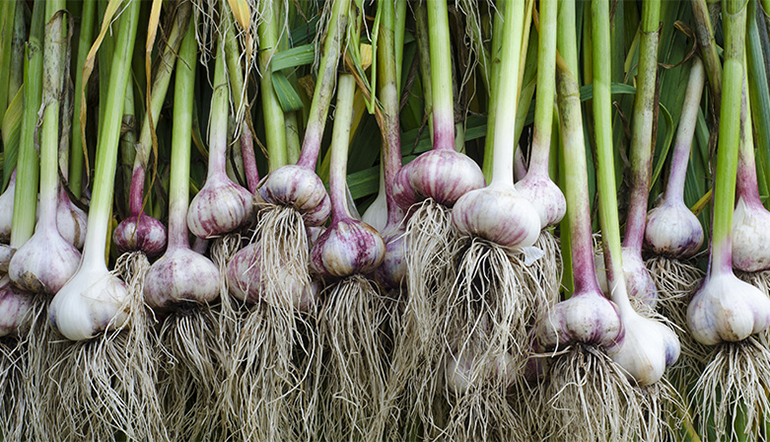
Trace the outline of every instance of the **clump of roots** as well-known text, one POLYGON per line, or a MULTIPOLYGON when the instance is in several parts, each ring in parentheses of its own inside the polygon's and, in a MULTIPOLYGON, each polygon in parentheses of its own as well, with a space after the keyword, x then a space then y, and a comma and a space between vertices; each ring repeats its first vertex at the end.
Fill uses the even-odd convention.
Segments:
POLYGON ((762 344, 757 336, 752 336, 740 342, 726 342, 718 345, 711 354, 712 358, 700 376, 695 386, 690 402, 699 421, 700 434, 706 437, 712 430, 715 437, 707 437, 711 440, 734 441, 751 441, 766 440, 762 435, 764 422, 770 419, 770 402, 766 394, 770 389, 770 350, 762 344))
MULTIPOLYGON (((243 239, 239 233, 225 235, 214 240, 210 253, 212 261, 219 269, 220 278, 219 283, 219 302, 210 307, 211 313, 217 318, 216 329, 212 342, 215 346, 216 358, 221 365, 222 379, 232 379, 237 366, 237 359, 233 358, 231 349, 237 340, 240 332, 240 315, 235 300, 231 298, 227 278, 227 265, 240 248, 243 239)), ((221 382, 219 391, 215 396, 220 400, 217 405, 220 415, 223 433, 239 426, 234 420, 236 407, 231 382, 221 382)))
POLYGON ((310 284, 311 280, 309 273, 309 245, 305 225, 301 215, 298 211, 290 207, 270 204, 263 204, 259 209, 255 238, 260 244, 260 273, 264 290, 264 300, 272 305, 289 310, 293 307, 293 299, 285 294, 286 279, 288 275, 296 281, 298 286, 306 286, 310 284))
POLYGON ((4 440, 27 440, 30 430, 28 421, 29 413, 27 408, 30 401, 25 387, 25 379, 27 371, 28 358, 26 342, 21 338, 16 336, 8 336, 0 339, 0 392, 2 399, 0 403, 0 431, 3 436, 4 440))
POLYGON ((685 405, 682 397, 665 376, 653 385, 645 386, 637 386, 637 391, 642 401, 643 411, 642 440, 649 442, 659 442, 675 439, 675 433, 682 425, 683 421, 689 421, 689 411, 685 405))
POLYGON ((506 400, 506 394, 511 386, 516 374, 516 367, 512 366, 510 354, 490 355, 485 348, 487 337, 481 332, 468 337, 466 341, 455 345, 463 350, 447 352, 444 373, 445 396, 448 406, 445 429, 440 440, 465 441, 510 441, 515 442, 524 440, 525 431, 522 420, 515 410, 506 400))
POLYGON ((408 293, 400 319, 392 324, 395 343, 389 371, 384 405, 373 426, 375 434, 387 434, 387 440, 399 440, 403 434, 414 434, 420 426, 427 435, 437 428, 434 419, 441 360, 445 351, 440 338, 441 325, 438 314, 439 294, 449 291, 455 278, 455 267, 452 261, 452 254, 457 238, 451 222, 450 212, 444 207, 429 199, 416 206, 406 228, 408 247, 406 256, 408 271, 406 284, 408 293))
POLYGON ((553 357, 549 372, 549 379, 544 385, 546 403, 542 405, 542 413, 539 428, 543 440, 600 442, 611 441, 641 440, 644 433, 643 408, 643 399, 628 380, 627 373, 600 349, 589 345, 577 344, 553 357))
POLYGON ((219 319, 210 305, 193 305, 186 309, 175 311, 162 322, 157 338, 164 359, 159 373, 158 389, 167 429, 171 440, 216 440, 217 435, 224 441, 226 431, 219 412, 218 394, 225 377, 218 359, 221 344, 218 342, 219 332, 219 319))
POLYGON ((491 382, 486 385, 481 385, 455 397, 450 409, 446 434, 446 440, 461 442, 516 442, 528 440, 525 436, 525 430, 522 425, 522 421, 514 409, 508 403, 505 396, 505 390, 491 382))
POLYGON ((321 401, 322 425, 324 440, 332 441, 353 440, 366 440, 372 430, 372 420, 378 415, 385 393, 385 363, 381 332, 383 324, 377 322, 377 312, 381 311, 382 296, 372 282, 360 275, 352 275, 332 285, 323 292, 323 302, 318 320, 320 339, 327 353, 324 358, 325 379, 323 385, 323 397, 321 401))
POLYGON ((644 261, 653 279, 658 290, 658 311, 665 316, 682 330, 686 330, 686 313, 688 304, 704 277, 704 272, 688 262, 660 256, 656 256, 644 261))
POLYGON ((49 396, 53 383, 59 381, 49 377, 48 370, 60 357, 60 352, 64 347, 63 343, 53 343, 54 334, 48 319, 48 306, 51 300, 46 296, 33 296, 33 305, 30 311, 29 331, 25 335, 25 341, 27 365, 24 387, 28 397, 27 403, 28 423, 31 434, 37 435, 37 440, 54 440, 58 435, 58 426, 50 420, 51 414, 58 411, 59 405, 51 401, 49 396))
MULTIPOLYGON (((480 346, 483 350, 478 356, 480 360, 493 359, 508 353, 514 355, 510 365, 516 378, 520 374, 529 355, 528 329, 538 313, 536 306, 544 303, 546 299, 536 299, 527 282, 535 280, 532 273, 517 257, 512 258, 506 249, 482 239, 474 238, 463 242, 456 253, 459 259, 456 279, 451 290, 441 293, 437 307, 442 321, 441 336, 446 336, 450 342, 460 343, 460 352, 464 352, 467 344, 476 335, 483 335, 485 342, 480 346)), ((537 289, 535 293, 544 294, 543 290, 537 289)))
POLYGON ((230 381, 236 409, 242 421, 240 431, 245 440, 301 440, 315 438, 317 389, 308 386, 316 380, 310 374, 317 370, 313 366, 320 364, 320 352, 316 334, 304 315, 297 310, 295 301, 301 299, 305 288, 312 284, 309 272, 309 247, 306 229, 301 214, 292 207, 263 203, 258 206, 258 221, 252 241, 259 242, 259 257, 255 261, 258 268, 261 301, 250 309, 242 308, 243 314, 232 358, 234 365, 230 381))
MULTIPOLYGON (((129 318, 125 327, 104 333, 88 341, 72 342, 61 339, 51 345, 52 354, 46 356, 52 360, 46 373, 47 379, 43 385, 44 403, 49 404, 46 409, 47 435, 56 440, 73 441, 116 441, 121 433, 128 440, 165 441, 170 439, 163 424, 157 395, 152 354, 147 332, 149 327, 140 286, 148 263, 143 256, 135 255, 118 262, 118 268, 129 275, 129 296, 123 310, 129 312, 129 318)), ((115 328, 112 324, 107 329, 115 328)))
POLYGON ((300 329, 309 331, 313 329, 299 313, 283 310, 264 303, 258 303, 246 316, 235 348, 238 364, 234 387, 242 420, 241 432, 243 440, 310 440, 315 431, 316 390, 306 388, 310 382, 316 361, 321 359, 316 337, 312 335, 306 340, 299 333, 300 329), (295 321, 302 322, 302 327, 297 327, 295 321))

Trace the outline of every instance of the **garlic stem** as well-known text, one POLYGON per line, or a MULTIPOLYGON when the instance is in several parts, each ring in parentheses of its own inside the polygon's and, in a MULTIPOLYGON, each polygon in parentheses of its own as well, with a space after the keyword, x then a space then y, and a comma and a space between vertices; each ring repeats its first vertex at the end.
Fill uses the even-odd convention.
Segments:
POLYGON ((712 231, 712 245, 709 270, 709 274, 716 272, 732 272, 732 254, 731 235, 734 203, 738 153, 741 126, 735 123, 741 119, 741 86, 743 79, 743 61, 745 49, 746 3, 739 0, 726 0, 723 16, 725 31, 724 60, 722 82, 722 91, 719 126, 719 142, 717 150, 717 169, 715 174, 712 231))
POLYGON ((59 187, 58 153, 59 139, 59 116, 63 87, 64 67, 63 63, 66 32, 65 17, 54 18, 58 11, 64 8, 64 2, 51 0, 46 3, 46 33, 44 51, 43 99, 45 107, 40 139, 40 215, 36 230, 46 229, 50 232, 57 231, 56 221, 59 187))
POLYGON ((748 95, 746 82, 744 80, 743 85, 741 119, 740 123, 743 128, 739 145, 736 184, 736 199, 742 199, 746 203, 763 207, 760 198, 757 179, 757 171, 756 167, 752 126, 751 123, 751 101, 748 95))
POLYGON ((334 0, 329 21, 327 36, 324 43, 323 54, 319 67, 316 83, 301 151, 297 165, 311 170, 315 170, 329 107, 335 87, 337 76, 337 69, 343 38, 347 28, 350 0, 334 0))
POLYGON ((515 144, 515 127, 512 123, 516 118, 518 99, 518 73, 521 56, 521 43, 524 24, 524 2, 517 1, 506 4, 504 24, 500 73, 497 86, 497 96, 506 98, 496 102, 496 120, 504 124, 496 124, 494 136, 494 162, 491 186, 500 185, 512 187, 515 144))
POLYGON ((114 179, 117 163, 117 150, 122 120, 123 102, 130 72, 129 65, 133 51, 139 9, 138 5, 131 4, 121 16, 120 26, 113 54, 113 62, 109 82, 110 86, 105 108, 105 117, 100 132, 95 168, 94 185, 81 267, 98 266, 106 267, 105 260, 106 241, 109 227, 114 189, 114 179))
POLYGON ((560 115, 562 145, 565 163, 571 166, 564 169, 565 182, 570 183, 565 189, 565 196, 568 203, 566 217, 569 227, 569 236, 574 294, 593 292, 600 292, 596 276, 587 181, 588 182, 579 92, 577 82, 561 59, 558 64, 556 88, 560 115))
POLYGON ((679 202, 683 201, 686 174, 700 103, 705 82, 705 73, 702 61, 698 57, 694 57, 683 104, 671 161, 671 167, 664 198, 672 202, 679 202))
MULTIPOLYGON (((656 79, 658 62, 659 26, 660 0, 649 0, 642 3, 642 14, 640 48, 637 81, 637 90, 634 102, 630 163, 631 161, 632 186, 630 194, 623 247, 631 248, 640 254, 643 242, 651 177, 652 156, 655 140, 653 131, 654 121, 656 79)), ((597 56, 602 53, 594 52, 597 56)))
POLYGON ((447 3, 443 0, 427 0, 427 7, 430 53, 432 98, 433 102, 433 150, 455 150, 454 111, 452 76, 451 47, 448 18, 447 3))
POLYGON ((227 177, 226 173, 227 143, 227 134, 230 94, 225 65, 224 41, 230 36, 231 28, 226 25, 221 35, 221 39, 216 45, 217 50, 216 55, 215 73, 212 85, 213 89, 211 101, 211 106, 209 130, 209 151, 207 181, 217 178, 227 177))
POLYGON ((192 127, 193 92, 195 75, 197 45, 192 24, 189 24, 179 51, 179 55, 182 61, 177 65, 174 95, 175 101, 173 116, 171 163, 169 193, 168 250, 172 251, 179 248, 189 248, 189 236, 186 219, 189 203, 190 156, 190 137, 184 135, 189 133, 192 127))
MULTIPOLYGON (((611 65, 599 57, 594 57, 593 76, 593 106, 596 142, 597 182, 599 197, 599 219, 604 245, 605 260, 607 267, 608 280, 618 285, 625 286, 621 262, 621 248, 619 220, 617 203, 611 121, 611 91, 610 87, 611 65)), ((594 54, 610 54, 609 5, 608 0, 594 0, 591 7, 592 13, 592 49, 594 54)))
POLYGON ((337 101, 331 146, 330 183, 329 183, 332 208, 332 222, 340 221, 352 218, 347 205, 347 192, 346 177, 348 149, 352 119, 353 101, 356 86, 353 76, 349 74, 341 74, 338 81, 337 101))
POLYGON ((39 184, 39 165, 38 154, 35 149, 34 137, 38 118, 37 113, 40 107, 42 92, 43 53, 41 40, 43 32, 45 6, 43 2, 36 2, 32 11, 32 19, 26 54, 24 58, 24 107, 17 165, 17 184, 14 195, 14 209, 10 245, 14 248, 19 248, 33 235, 37 209, 37 199, 39 184))
POLYGON ((260 53, 259 57, 260 73, 261 99, 265 125, 265 137, 269 160, 269 170, 272 171, 287 164, 285 121, 284 113, 273 88, 270 61, 278 49, 277 23, 280 17, 278 12, 279 2, 263 2, 265 18, 259 24, 258 31, 260 42, 260 53))
POLYGON ((556 24, 558 8, 558 2, 551 0, 540 0, 540 17, 541 23, 539 29, 538 52, 537 88, 535 111, 535 121, 533 138, 528 169, 528 173, 548 177, 548 173, 554 102, 556 60, 555 56, 556 46, 556 24))
POLYGON ((396 175, 401 166, 401 134, 399 114, 399 85, 397 76, 400 63, 397 53, 395 29, 396 24, 395 9, 396 5, 390 1, 379 2, 379 7, 383 8, 380 24, 378 46, 378 60, 380 87, 380 100, 383 107, 382 140, 382 157, 383 165, 380 172, 384 174, 384 186, 388 212, 387 227, 396 227, 403 218, 403 211, 395 201, 392 189, 396 175))

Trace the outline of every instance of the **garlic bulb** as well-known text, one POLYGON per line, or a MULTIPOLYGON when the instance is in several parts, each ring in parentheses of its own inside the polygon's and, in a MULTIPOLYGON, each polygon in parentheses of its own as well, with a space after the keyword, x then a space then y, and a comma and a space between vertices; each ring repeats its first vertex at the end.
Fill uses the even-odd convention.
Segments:
POLYGON ((533 173, 529 173, 520 181, 515 184, 516 189, 519 191, 520 195, 526 198, 532 205, 540 219, 540 225, 541 229, 560 222, 566 214, 567 204, 564 195, 559 187, 546 175, 533 173))
POLYGON ((252 212, 252 195, 244 188, 234 183, 223 173, 214 173, 206 182, 204 186, 191 202, 188 210, 187 221, 189 230, 197 237, 208 239, 230 232, 246 224, 250 219, 252 212))
POLYGON ((348 217, 336 221, 318 238, 311 252, 311 265, 321 275, 340 277, 348 276, 354 274, 371 272, 383 261, 385 252, 385 243, 377 231, 367 224, 348 217))
POLYGON ((644 248, 658 255, 680 259, 690 257, 700 249, 704 240, 704 232, 699 220, 681 200, 664 198, 658 206, 648 212, 644 237, 644 248))
POLYGON ((144 296, 147 303, 151 308, 163 309, 179 305, 186 302, 203 304, 215 300, 219 295, 220 277, 219 268, 210 260, 186 247, 175 247, 160 258, 150 267, 144 281, 144 296))
POLYGON ((622 266, 627 289, 630 297, 647 305, 650 309, 654 309, 657 303, 658 292, 657 287, 642 259, 641 253, 632 248, 623 247, 622 252, 622 266))
POLYGON ((41 223, 37 223, 39 227, 31 238, 14 253, 9 264, 8 273, 12 281, 20 287, 31 292, 38 293, 55 294, 77 270, 81 256, 79 251, 62 237, 56 228, 42 228, 41 223))
POLYGON ((268 203, 293 207, 301 213, 306 224, 315 226, 323 224, 328 218, 331 208, 328 195, 322 181, 313 171, 301 166, 289 165, 280 168, 270 173, 260 181, 255 195, 257 204, 268 203))
POLYGON ((644 386, 653 384, 661 379, 667 367, 673 364, 678 359, 681 349, 679 341, 674 331, 660 322, 639 316, 627 300, 619 302, 621 320, 625 331, 624 337, 615 347, 608 347, 608 353, 611 358, 628 372, 631 377, 640 385, 644 386))
POLYGON ((113 241, 120 252, 135 251, 142 251, 149 257, 154 257, 160 254, 166 246, 166 230, 162 223, 156 219, 146 214, 133 215, 123 220, 116 228, 113 232, 113 241))
POLYGON ((770 299, 756 287, 740 280, 731 272, 714 272, 709 275, 690 303, 687 310, 687 322, 691 333, 698 342, 708 345, 715 345, 722 342, 737 342, 766 329, 770 326, 770 299))
POLYGON ((78 249, 82 249, 85 240, 87 223, 87 216, 84 211, 72 203, 64 189, 62 188, 59 195, 59 201, 57 209, 57 227, 62 237, 78 249))
MULTIPOLYGON (((283 300, 272 299, 264 293, 264 281, 260 272, 261 246, 259 242, 253 242, 236 253, 228 263, 226 276, 231 293, 239 300, 253 304, 263 301, 277 307, 284 305, 283 300)), ((316 296, 319 290, 317 283, 305 284, 291 272, 286 272, 282 274, 281 289, 281 295, 291 297, 290 303, 301 311, 305 311, 314 305, 316 296)))
POLYGON ((32 307, 32 298, 31 294, 15 287, 6 275, 0 281, 0 338, 18 333, 20 328, 24 326, 32 307))
POLYGON ((395 200, 401 208, 407 209, 416 202, 430 197, 438 203, 447 207, 452 207, 459 198, 470 190, 478 189, 484 186, 485 182, 482 172, 478 165, 468 157, 453 150, 441 149, 435 149, 421 155, 400 169, 396 176, 393 192, 395 200))
POLYGON ((384 287, 398 288, 406 279, 408 270, 406 254, 408 249, 408 244, 403 225, 399 225, 383 233, 383 239, 385 243, 385 252, 383 262, 376 270, 376 278, 384 287))
POLYGON ((517 192, 512 184, 507 185, 494 183, 484 188, 470 191, 458 199, 452 212, 452 220, 457 230, 463 234, 481 237, 497 244, 515 249, 532 246, 539 236, 541 224, 540 218, 531 203, 517 192))
POLYGON ((12 174, 7 188, 0 196, 0 242, 8 244, 10 240, 13 214, 15 190, 16 174, 15 169, 12 174))
POLYGON ((127 299, 129 295, 125 284, 116 276, 108 271, 103 262, 84 261, 75 274, 58 292, 52 301, 49 310, 49 318, 52 326, 68 339, 74 341, 86 340, 92 338, 104 330, 121 328, 126 322, 129 316, 126 310, 127 299))
POLYGON ((770 269, 770 213, 763 207, 758 199, 739 197, 734 212, 732 234, 732 259, 733 267, 746 272, 755 272, 770 269))
POLYGON ((623 340, 624 330, 620 320, 618 307, 606 298, 598 291, 588 291, 575 295, 551 308, 547 317, 538 321, 536 330, 540 345, 548 350, 569 345, 576 342, 595 345, 605 348, 612 348, 619 342, 623 340))

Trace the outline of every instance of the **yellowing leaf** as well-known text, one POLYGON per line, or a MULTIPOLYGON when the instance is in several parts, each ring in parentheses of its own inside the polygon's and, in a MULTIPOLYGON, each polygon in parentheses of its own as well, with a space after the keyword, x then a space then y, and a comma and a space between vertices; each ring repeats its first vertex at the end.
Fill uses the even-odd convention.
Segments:
POLYGON ((250 9, 247 0, 228 0, 228 3, 232 11, 234 17, 237 21, 244 31, 248 31, 250 26, 250 9))
POLYGON ((367 69, 372 65, 372 46, 369 44, 362 43, 359 47, 361 67, 363 71, 367 69))

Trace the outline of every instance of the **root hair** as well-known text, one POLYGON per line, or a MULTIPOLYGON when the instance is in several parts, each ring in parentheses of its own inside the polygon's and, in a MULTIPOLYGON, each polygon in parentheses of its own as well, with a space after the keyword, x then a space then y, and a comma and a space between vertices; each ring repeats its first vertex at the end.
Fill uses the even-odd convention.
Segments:
POLYGON ((218 358, 221 343, 217 342, 219 330, 219 318, 209 305, 196 305, 184 310, 178 310, 164 320, 158 332, 158 343, 164 359, 159 374, 159 393, 167 429, 172 440, 210 440, 226 440, 226 428, 220 417, 218 393, 225 379, 218 358))
POLYGON ((643 417, 642 398, 628 380, 627 373, 599 348, 582 344, 575 344, 560 354, 553 357, 549 372, 551 377, 543 387, 545 403, 541 405, 542 413, 539 429, 543 440, 596 442, 603 441, 621 441, 632 440, 643 435, 643 417))
POLYGON ((770 350, 762 344, 758 336, 754 335, 740 342, 727 342, 720 344, 712 351, 711 360, 701 374, 690 398, 691 407, 699 419, 699 433, 707 436, 709 429, 714 432, 716 439, 730 442, 766 440, 762 437, 764 423, 770 418, 770 402, 766 394, 770 389, 770 350))
POLYGON ((319 334, 326 353, 324 363, 325 376, 320 404, 323 418, 322 429, 323 439, 329 441, 358 440, 375 440, 370 436, 373 418, 379 414, 385 391, 385 363, 381 332, 383 324, 377 322, 377 312, 382 311, 383 298, 374 284, 361 275, 352 275, 328 287, 323 294, 324 299, 319 318, 319 334))
POLYGON ((384 406, 372 425, 378 439, 399 440, 405 434, 424 433, 425 439, 441 428, 433 421, 440 412, 434 409, 437 404, 438 380, 445 348, 439 338, 441 325, 438 314, 439 294, 450 290, 456 271, 450 251, 454 248, 457 241, 448 209, 429 199, 413 207, 413 213, 407 224, 405 233, 407 244, 407 298, 399 321, 393 321, 394 349, 388 374, 384 406))

